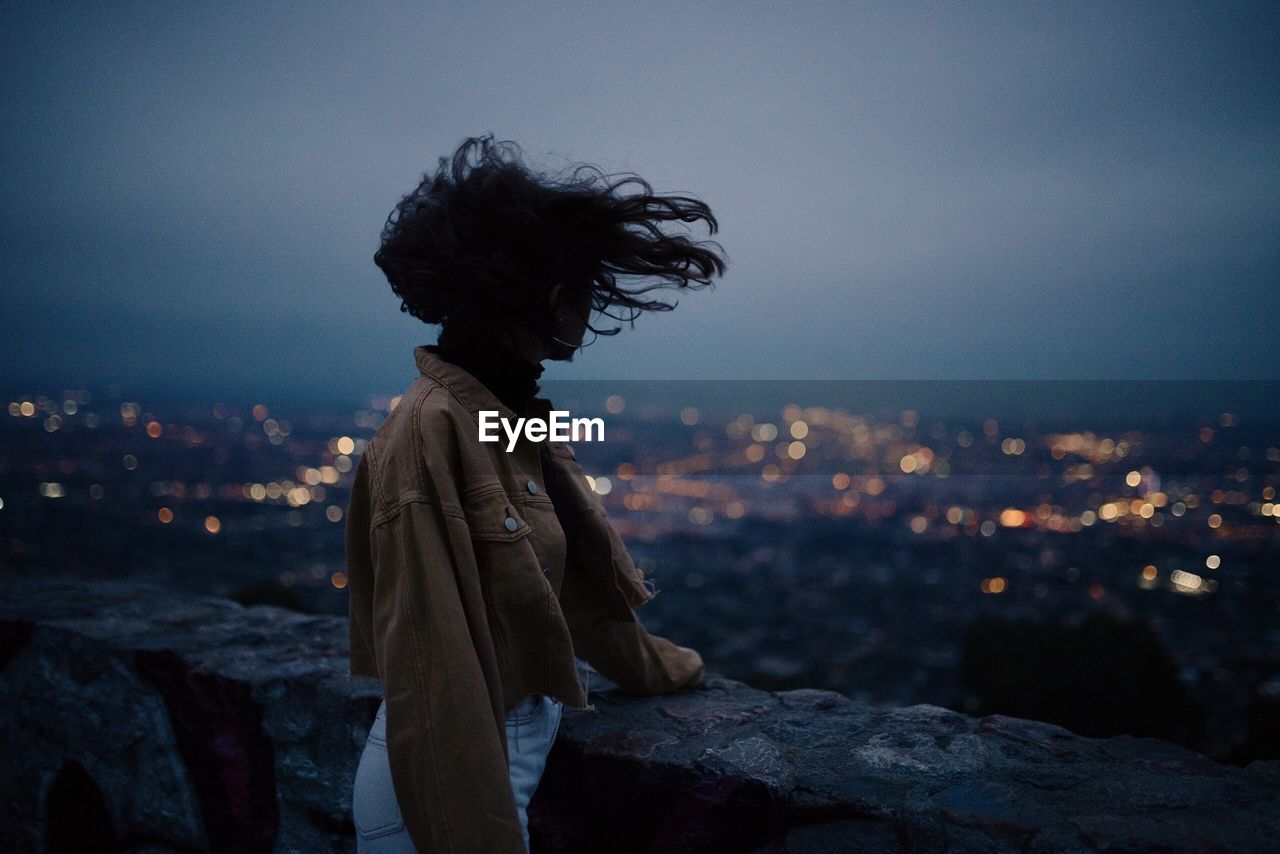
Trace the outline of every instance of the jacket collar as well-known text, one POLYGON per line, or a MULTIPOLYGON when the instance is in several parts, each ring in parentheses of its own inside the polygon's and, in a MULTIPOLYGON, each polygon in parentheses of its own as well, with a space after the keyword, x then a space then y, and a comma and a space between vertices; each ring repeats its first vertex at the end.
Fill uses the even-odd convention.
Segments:
POLYGON ((448 388, 477 419, 480 410, 497 411, 500 417, 513 424, 523 417, 533 417, 548 418, 553 403, 546 397, 535 397, 530 400, 530 413, 520 415, 514 412, 497 398, 484 384, 463 368, 443 358, 433 349, 434 345, 420 345, 414 348, 414 361, 420 373, 437 381, 448 388))

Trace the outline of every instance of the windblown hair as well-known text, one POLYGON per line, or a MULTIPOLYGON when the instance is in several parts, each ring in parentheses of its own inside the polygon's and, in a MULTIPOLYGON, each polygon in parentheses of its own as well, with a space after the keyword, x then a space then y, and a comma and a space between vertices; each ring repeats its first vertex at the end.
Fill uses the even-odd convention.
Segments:
MULTIPOLYGON (((657 227, 662 221, 706 222, 713 235, 719 226, 707 204, 685 196, 656 196, 648 182, 632 174, 613 181, 593 165, 577 164, 567 178, 551 177, 522 165, 519 146, 509 141, 494 143, 490 134, 468 139, 395 206, 385 225, 374 260, 401 301, 401 310, 429 324, 482 325, 500 314, 546 331, 552 319, 545 295, 556 282, 564 282, 564 297, 591 290, 593 311, 632 324, 642 311, 669 311, 676 306, 644 295, 658 288, 687 289, 713 285, 711 276, 724 274, 726 261, 708 246, 724 251, 715 241, 693 242, 684 234, 666 234, 657 227), (617 191, 635 182, 643 192, 622 196, 617 191), (621 283, 632 277, 658 280, 632 287, 621 283), (616 307, 630 312, 627 317, 610 313, 616 307)), ((597 334, 614 335, 621 329, 591 329, 597 334)))

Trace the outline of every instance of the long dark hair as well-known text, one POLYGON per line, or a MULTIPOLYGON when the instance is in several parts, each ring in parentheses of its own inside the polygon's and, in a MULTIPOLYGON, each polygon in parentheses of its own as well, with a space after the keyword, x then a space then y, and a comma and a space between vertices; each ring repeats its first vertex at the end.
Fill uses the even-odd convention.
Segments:
MULTIPOLYGON (((401 310, 430 324, 480 325, 500 314, 547 330, 551 321, 545 294, 556 282, 564 282, 564 297, 591 289, 593 311, 632 324, 642 311, 669 311, 676 306, 644 295, 658 288, 689 289, 713 285, 711 276, 725 274, 724 248, 714 241, 694 242, 684 234, 666 234, 657 227, 662 221, 705 222, 713 235, 719 226, 707 204, 687 196, 657 196, 648 182, 636 175, 607 176, 594 166, 578 163, 565 178, 551 178, 520 163, 520 147, 511 141, 495 142, 490 134, 467 139, 451 157, 441 157, 435 174, 426 174, 416 189, 401 199, 387 219, 374 260, 401 301, 401 310), (638 184, 642 192, 623 196, 616 193, 629 184, 638 184), (657 280, 629 287, 619 282, 631 277, 657 280), (631 312, 626 317, 610 313, 615 307, 631 312)), ((590 327, 595 334, 616 335, 621 327, 603 331, 590 327)))

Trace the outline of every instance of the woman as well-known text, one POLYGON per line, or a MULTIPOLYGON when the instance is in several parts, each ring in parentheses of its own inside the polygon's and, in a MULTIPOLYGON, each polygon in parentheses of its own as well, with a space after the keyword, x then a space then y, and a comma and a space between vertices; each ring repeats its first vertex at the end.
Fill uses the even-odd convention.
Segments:
POLYGON ((611 183, 591 167, 578 167, 565 182, 532 172, 510 155, 515 146, 485 137, 469 139, 400 203, 389 218, 375 260, 408 313, 442 328, 437 344, 414 348, 418 376, 372 438, 357 464, 346 520, 352 675, 377 677, 384 695, 357 769, 352 804, 360 851, 520 852, 528 849, 527 808, 555 738, 563 708, 591 709, 574 660, 580 656, 629 694, 667 693, 700 685, 706 669, 698 653, 647 632, 631 610, 654 596, 627 552, 568 445, 561 443, 481 443, 477 428, 480 411, 547 418, 552 403, 536 395, 544 359, 572 361, 593 311, 632 322, 640 312, 675 307, 642 295, 656 287, 705 287, 726 263, 707 246, 659 230, 662 221, 718 223, 705 204, 686 197, 660 197, 639 177, 611 183), (659 279, 639 289, 619 283, 624 276, 659 279), (635 181, 644 193, 621 197, 616 191, 635 181), (614 307, 631 310, 628 318, 608 313, 614 307))

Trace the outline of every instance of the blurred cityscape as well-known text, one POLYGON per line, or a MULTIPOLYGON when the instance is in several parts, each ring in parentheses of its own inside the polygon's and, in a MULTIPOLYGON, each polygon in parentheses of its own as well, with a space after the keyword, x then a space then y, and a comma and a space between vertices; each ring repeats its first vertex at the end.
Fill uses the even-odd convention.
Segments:
MULTIPOLYGON (((618 393, 595 401, 610 425, 606 443, 575 443, 576 454, 633 556, 660 594, 637 612, 650 630, 702 651, 710 669, 766 688, 818 687, 885 704, 933 703, 973 714, 1000 713, 1051 720, 1087 735, 1133 734, 1167 738, 1232 763, 1280 755, 1280 426, 1264 418, 1220 411, 1156 422, 1053 424, 983 417, 934 416, 924 409, 862 410, 854 403, 711 413, 693 406, 633 408, 618 393)), ((79 389, 56 394, 9 394, 0 427, 0 573, 6 577, 57 576, 143 579, 180 589, 345 615, 344 516, 353 464, 399 398, 378 396, 359 409, 177 404, 79 389)))

